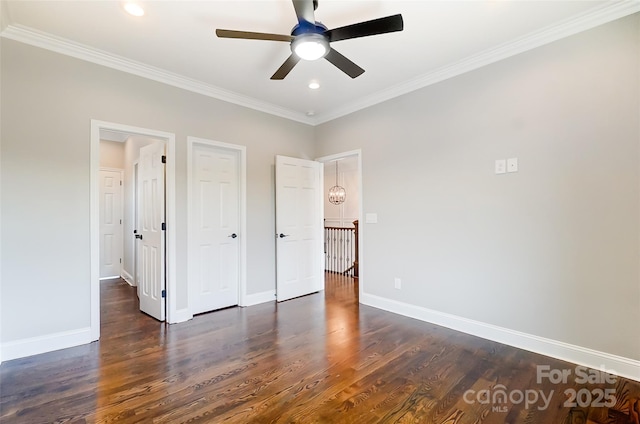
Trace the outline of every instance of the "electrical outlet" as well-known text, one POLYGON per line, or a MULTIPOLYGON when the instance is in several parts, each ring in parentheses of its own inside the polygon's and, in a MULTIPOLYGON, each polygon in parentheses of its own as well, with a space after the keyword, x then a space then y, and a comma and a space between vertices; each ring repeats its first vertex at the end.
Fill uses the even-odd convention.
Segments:
POLYGON ((396 277, 395 279, 394 277, 394 285, 395 289, 401 290, 401 279, 396 277))
POLYGON ((497 159, 499 160, 495 160, 495 174, 502 174, 506 173, 506 166, 507 168, 506 160, 504 159, 497 159))
POLYGON ((507 159, 507 172, 511 173, 513 172, 517 172, 518 170, 518 158, 511 158, 507 159))

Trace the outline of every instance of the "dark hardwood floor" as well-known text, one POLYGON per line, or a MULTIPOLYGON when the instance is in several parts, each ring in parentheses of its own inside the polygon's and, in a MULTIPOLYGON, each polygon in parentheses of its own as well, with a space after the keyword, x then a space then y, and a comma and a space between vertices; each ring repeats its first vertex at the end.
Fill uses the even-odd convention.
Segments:
POLYGON ((619 378, 614 382, 582 384, 575 380, 577 366, 358 304, 357 287, 350 278, 328 274, 326 291, 278 304, 269 303, 246 308, 232 308, 198 316, 191 321, 168 326, 138 312, 135 290, 122 281, 102 283, 102 340, 93 344, 7 362, 0 366, 0 421, 4 423, 108 423, 112 422, 135 423, 412 423, 464 424, 481 423, 612 423, 639 424, 632 416, 640 407, 640 383, 619 378), (537 365, 573 372, 564 384, 552 384, 547 377, 538 382, 537 365), (568 407, 566 390, 576 390, 581 407, 568 407), (610 407, 601 407, 595 401, 603 389, 609 389, 610 407))

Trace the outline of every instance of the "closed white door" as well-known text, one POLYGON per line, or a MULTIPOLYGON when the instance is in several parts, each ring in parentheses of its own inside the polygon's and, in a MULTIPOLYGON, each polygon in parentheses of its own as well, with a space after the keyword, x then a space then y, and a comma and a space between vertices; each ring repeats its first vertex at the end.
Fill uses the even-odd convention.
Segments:
POLYGON ((324 283, 323 249, 323 225, 321 213, 322 203, 322 165, 318 162, 276 155, 276 211, 277 267, 276 278, 277 300, 281 301, 315 292, 323 289, 324 283))
POLYGON ((191 209, 190 264, 190 277, 192 313, 196 314, 236 305, 239 297, 239 239, 244 234, 239 234, 239 152, 225 148, 195 143, 193 147, 192 155, 191 196, 191 209))
POLYGON ((139 230, 141 252, 139 260, 140 266, 140 282, 139 295, 141 311, 161 321, 165 321, 165 230, 163 229, 165 221, 165 173, 163 159, 165 145, 161 142, 156 142, 140 149, 139 167, 138 171, 140 195, 139 204, 140 221, 141 226, 139 230))
POLYGON ((122 185, 121 171, 104 170, 100 170, 100 200, 99 204, 100 218, 100 279, 120 277, 121 273, 121 262, 123 247, 122 212, 122 185))

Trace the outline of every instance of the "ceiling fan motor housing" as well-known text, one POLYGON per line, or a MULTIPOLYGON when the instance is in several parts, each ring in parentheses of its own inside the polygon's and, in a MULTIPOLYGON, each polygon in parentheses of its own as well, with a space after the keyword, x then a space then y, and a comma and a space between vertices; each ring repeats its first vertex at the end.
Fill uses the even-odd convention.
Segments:
POLYGON ((295 37, 304 34, 312 33, 317 34, 322 34, 328 30, 326 26, 320 22, 310 23, 303 20, 298 23, 298 24, 294 26, 290 34, 295 37))

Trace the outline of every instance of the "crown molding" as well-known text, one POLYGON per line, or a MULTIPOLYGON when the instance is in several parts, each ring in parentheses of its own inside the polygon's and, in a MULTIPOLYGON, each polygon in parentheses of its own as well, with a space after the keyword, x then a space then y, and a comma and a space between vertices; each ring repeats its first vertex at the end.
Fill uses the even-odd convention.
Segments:
POLYGON ((27 27, 17 24, 10 24, 0 33, 2 37, 38 47, 125 72, 217 99, 280 117, 313 126, 321 124, 420 89, 541 46, 632 14, 640 11, 640 0, 612 1, 581 14, 516 39, 442 67, 413 79, 346 104, 329 112, 310 117, 305 114, 285 108, 158 68, 27 27))
POLYGON ((37 30, 17 24, 10 24, 1 32, 0 36, 9 39, 111 68, 200 94, 238 105, 273 115, 310 125, 315 123, 304 114, 247 96, 243 95, 212 85, 155 67, 78 43, 37 30))
POLYGON ((533 49, 627 16, 640 11, 640 0, 624 0, 609 3, 542 29, 533 32, 508 42, 467 57, 457 62, 442 67, 413 79, 354 101, 332 111, 315 116, 315 125, 322 124, 366 108, 440 82, 533 49))

